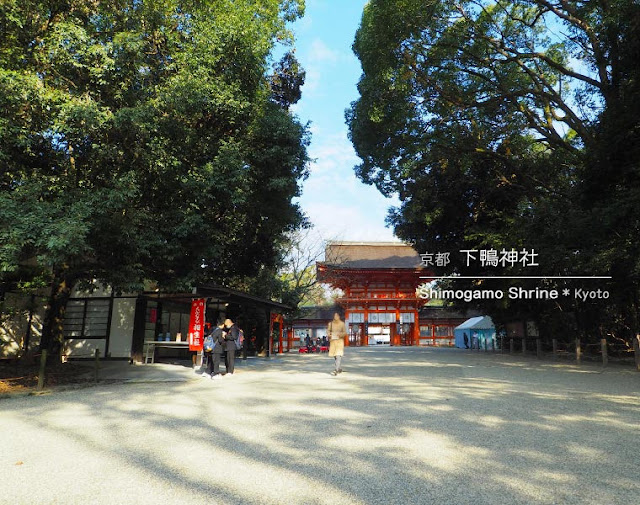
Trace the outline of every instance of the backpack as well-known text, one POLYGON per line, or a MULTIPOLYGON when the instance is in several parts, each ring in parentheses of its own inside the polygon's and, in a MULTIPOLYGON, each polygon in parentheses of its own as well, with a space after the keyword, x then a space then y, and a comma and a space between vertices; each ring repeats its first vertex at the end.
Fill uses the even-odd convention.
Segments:
POLYGON ((214 352, 215 348, 220 346, 221 344, 224 349, 222 337, 222 332, 220 328, 216 327, 205 339, 203 344, 205 352, 214 352))
POLYGON ((236 349, 238 350, 242 350, 244 341, 244 334, 242 329, 239 329, 238 337, 235 341, 236 349))
POLYGON ((215 347, 216 343, 213 338, 212 334, 210 334, 206 336, 203 343, 203 347, 205 352, 212 352, 215 347))

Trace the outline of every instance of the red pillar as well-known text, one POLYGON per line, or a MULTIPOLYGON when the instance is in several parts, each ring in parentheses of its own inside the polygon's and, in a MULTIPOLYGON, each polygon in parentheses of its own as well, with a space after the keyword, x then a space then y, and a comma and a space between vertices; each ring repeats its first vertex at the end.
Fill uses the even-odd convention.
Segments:
MULTIPOLYGON (((396 304, 395 313, 395 317, 394 330, 397 330, 399 322, 400 322, 400 312, 398 304, 396 304)), ((395 338, 395 345, 401 345, 401 338, 399 333, 396 333, 395 338)))
MULTIPOLYGON (((364 330, 368 327, 368 321, 369 315, 368 304, 365 303, 364 308, 364 323, 362 327, 363 335, 363 345, 368 345, 368 332, 364 330)), ((365 293, 367 292, 365 289, 365 293)))
MULTIPOLYGON (((350 345, 349 336, 349 332, 347 332, 347 333, 344 337, 344 344, 345 346, 349 346, 350 345)), ((344 314, 345 321, 345 323, 348 318, 349 314, 348 304, 347 307, 345 310, 345 316, 344 314)))

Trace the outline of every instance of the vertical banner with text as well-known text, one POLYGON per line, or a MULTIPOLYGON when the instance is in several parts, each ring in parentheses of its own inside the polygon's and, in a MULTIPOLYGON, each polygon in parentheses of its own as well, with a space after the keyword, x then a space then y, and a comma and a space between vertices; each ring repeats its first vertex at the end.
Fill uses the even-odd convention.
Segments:
POLYGON ((205 313, 206 299, 195 299, 192 301, 188 336, 189 350, 192 351, 199 351, 203 349, 204 331, 205 313))

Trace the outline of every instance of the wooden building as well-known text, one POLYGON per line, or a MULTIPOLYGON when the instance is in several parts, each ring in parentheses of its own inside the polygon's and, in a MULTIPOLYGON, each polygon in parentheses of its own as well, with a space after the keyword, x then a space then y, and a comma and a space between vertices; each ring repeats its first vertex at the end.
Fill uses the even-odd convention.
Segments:
POLYGON ((421 308, 419 313, 420 329, 420 345, 427 346, 449 346, 451 347, 455 345, 455 328, 470 318, 481 315, 480 311, 474 310, 453 310, 440 306, 432 306, 426 305, 421 308))
MULTIPOLYGON (((117 294, 113 289, 96 284, 89 292, 76 286, 66 305, 63 330, 64 338, 62 356, 66 359, 94 357, 96 350, 101 358, 111 358, 128 359, 135 362, 143 362, 145 342, 157 341, 174 342, 186 342, 188 334, 192 300, 197 299, 206 299, 206 322, 214 325, 217 318, 231 316, 244 328, 248 351, 260 351, 252 347, 264 347, 266 352, 271 353, 273 341, 271 334, 278 333, 279 350, 285 347, 282 343, 284 327, 280 315, 291 309, 286 305, 225 287, 213 285, 198 285, 188 292, 173 293, 151 290, 139 293, 117 294)), ((3 293, 5 302, 16 316, 4 319, 0 331, 0 357, 11 357, 38 352, 47 297, 15 293, 3 293)), ((181 349, 177 348, 159 349, 158 356, 190 357, 188 351, 181 349)))
POLYGON ((337 301, 343 308, 345 317, 349 327, 348 345, 368 345, 370 341, 383 342, 388 341, 392 345, 420 345, 419 309, 429 300, 419 298, 416 293, 417 288, 431 272, 422 266, 421 257, 411 246, 398 242, 328 242, 325 252, 325 261, 317 264, 317 273, 319 281, 341 290, 343 294, 337 301))
MULTIPOLYGON (((454 328, 474 315, 479 315, 474 311, 456 311, 428 304, 429 300, 418 297, 415 291, 419 285, 429 281, 432 272, 423 266, 420 255, 409 245, 396 242, 328 242, 325 253, 325 261, 317 264, 318 280, 340 290, 344 294, 336 300, 343 310, 350 331, 345 345, 367 345, 385 343, 393 345, 454 346, 454 328)), ((327 312, 321 321, 305 321, 309 328, 325 327, 330 316, 327 312)))
POLYGON ((313 342, 327 336, 327 326, 332 319, 335 312, 343 313, 343 309, 337 305, 331 305, 327 306, 318 306, 302 307, 298 315, 292 322, 292 327, 296 346, 303 346, 307 335, 313 342))

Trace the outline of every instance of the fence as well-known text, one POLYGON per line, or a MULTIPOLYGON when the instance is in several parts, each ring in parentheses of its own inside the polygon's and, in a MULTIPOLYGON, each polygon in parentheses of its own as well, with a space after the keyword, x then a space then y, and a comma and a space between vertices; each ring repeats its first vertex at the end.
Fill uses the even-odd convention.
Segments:
POLYGON ((610 342, 603 338, 599 343, 589 343, 583 344, 578 338, 571 342, 559 341, 558 339, 544 340, 540 338, 528 339, 521 337, 511 337, 499 336, 494 339, 486 339, 473 342, 471 349, 514 354, 530 355, 535 354, 540 360, 550 355, 553 360, 566 359, 573 359, 579 364, 584 360, 601 361, 603 366, 607 366, 611 357, 622 361, 633 360, 636 370, 640 372, 640 334, 634 338, 632 348, 624 344, 610 342))

